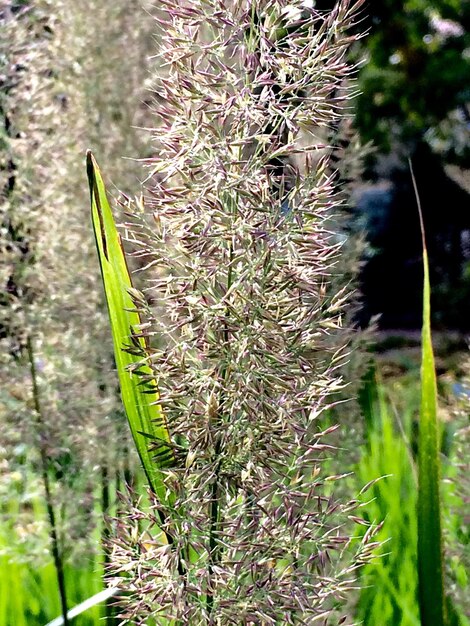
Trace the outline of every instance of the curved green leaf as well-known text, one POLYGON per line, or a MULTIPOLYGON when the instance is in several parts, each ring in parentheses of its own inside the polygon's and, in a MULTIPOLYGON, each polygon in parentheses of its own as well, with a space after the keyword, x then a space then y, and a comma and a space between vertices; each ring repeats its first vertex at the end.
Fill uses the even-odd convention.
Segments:
POLYGON ((115 358, 119 378, 122 400, 136 447, 151 488, 162 503, 170 503, 173 499, 163 481, 162 468, 172 466, 174 462, 174 454, 168 429, 162 409, 160 405, 157 385, 152 376, 152 371, 139 355, 133 354, 129 347, 137 344, 139 349, 147 350, 144 338, 133 333, 142 323, 131 296, 133 287, 119 233, 118 233, 107 197, 102 175, 92 153, 87 151, 87 171, 90 187, 92 219, 113 338, 115 358))

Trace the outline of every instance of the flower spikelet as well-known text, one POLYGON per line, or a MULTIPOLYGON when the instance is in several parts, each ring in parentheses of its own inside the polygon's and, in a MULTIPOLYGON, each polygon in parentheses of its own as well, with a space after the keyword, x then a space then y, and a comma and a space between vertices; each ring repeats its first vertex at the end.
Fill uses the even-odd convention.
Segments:
POLYGON ((153 347, 144 354, 156 377, 175 452, 176 465, 166 472, 167 488, 177 495, 172 505, 155 504, 172 545, 162 549, 163 558, 145 559, 146 600, 137 605, 133 617, 147 615, 176 619, 179 624, 308 624, 327 619, 330 605, 350 583, 347 567, 343 570, 338 557, 349 540, 339 531, 343 510, 333 497, 317 464, 329 448, 319 423, 340 384, 334 371, 341 359, 341 347, 333 340, 341 321, 344 293, 331 296, 327 288, 339 249, 324 224, 338 202, 323 138, 342 115, 349 93, 347 82, 352 70, 344 56, 353 38, 347 33, 362 3, 339 2, 332 11, 319 12, 307 2, 198 0, 176 3, 164 0, 158 20, 161 33, 160 66, 155 91, 156 110, 155 157, 147 160, 147 204, 154 218, 137 213, 127 233, 147 277, 144 333, 153 347))

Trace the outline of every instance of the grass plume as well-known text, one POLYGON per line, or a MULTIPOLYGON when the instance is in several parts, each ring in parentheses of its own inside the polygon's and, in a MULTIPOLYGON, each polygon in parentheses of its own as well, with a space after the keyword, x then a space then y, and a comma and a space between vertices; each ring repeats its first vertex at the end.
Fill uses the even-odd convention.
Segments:
MULTIPOLYGON (((134 511, 126 522, 136 529, 119 541, 117 571, 130 578, 136 603, 127 603, 121 617, 142 623, 150 617, 161 625, 298 624, 328 618, 336 598, 349 587, 356 560, 341 561, 350 537, 340 533, 346 511, 327 486, 339 477, 322 476, 318 464, 329 447, 317 422, 342 384, 334 371, 343 357, 338 340, 345 294, 326 289, 338 251, 325 222, 338 203, 324 143, 319 140, 322 128, 334 128, 349 97, 348 80, 352 72, 344 57, 352 38, 347 33, 362 3, 338 2, 332 11, 318 12, 304 2, 265 1, 225 3, 215 0, 176 4, 163 0, 158 20, 162 39, 159 57, 165 75, 158 77, 155 92, 158 126, 154 134, 158 158, 147 160, 147 205, 154 219, 144 210, 127 208, 126 238, 146 279, 143 294, 133 291, 133 305, 141 310, 140 340, 131 346, 137 360, 150 369, 157 384, 176 463, 160 469, 166 488, 176 495, 173 503, 158 496, 154 507, 172 527, 173 545, 164 547, 152 538, 152 515, 158 527, 158 516, 134 511), (141 519, 151 524, 142 531, 141 519)), ((94 221, 98 240, 104 224, 94 221)), ((102 246, 101 259, 110 252, 102 246)))

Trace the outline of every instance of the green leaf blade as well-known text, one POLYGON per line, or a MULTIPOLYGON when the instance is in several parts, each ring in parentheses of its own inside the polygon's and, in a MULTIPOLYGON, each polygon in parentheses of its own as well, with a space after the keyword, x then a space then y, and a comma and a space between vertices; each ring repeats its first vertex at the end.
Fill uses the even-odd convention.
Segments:
MULTIPOLYGON (((139 355, 132 354, 124 348, 130 344, 134 329, 142 323, 131 296, 133 287, 121 241, 106 194, 106 190, 100 170, 91 152, 87 151, 87 171, 90 188, 92 220, 113 338, 114 351, 123 404, 136 447, 150 486, 162 503, 171 504, 173 497, 164 484, 162 469, 173 465, 174 457, 170 436, 163 412, 159 402, 158 389, 150 368, 139 355), (149 438, 156 442, 153 453, 149 448, 149 438)), ((145 352, 146 347, 144 338, 133 336, 145 352)))
POLYGON ((419 430, 418 470, 418 561, 419 601, 422 626, 445 626, 447 622, 446 617, 446 602, 444 590, 444 560, 442 530, 442 504, 440 490, 441 471, 440 462, 440 438, 437 405, 437 386, 431 328, 431 294, 428 257, 426 245, 423 219, 415 179, 411 170, 418 206, 423 244, 423 313, 422 336, 421 387, 421 400, 419 430))

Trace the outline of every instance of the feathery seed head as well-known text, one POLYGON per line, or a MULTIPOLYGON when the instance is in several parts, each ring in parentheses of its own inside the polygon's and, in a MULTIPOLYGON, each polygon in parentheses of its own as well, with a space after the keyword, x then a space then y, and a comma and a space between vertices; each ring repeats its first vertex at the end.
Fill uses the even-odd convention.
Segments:
POLYGON ((349 570, 334 553, 341 554, 348 542, 339 529, 346 516, 318 471, 318 460, 330 449, 318 424, 341 382, 334 378, 339 346, 332 339, 340 324, 344 292, 332 299, 324 293, 338 250, 324 222, 338 202, 324 141, 343 113, 351 70, 344 56, 353 38, 347 33, 362 3, 342 0, 329 12, 316 11, 312 3, 280 0, 197 0, 177 3, 163 0, 164 16, 160 17, 162 76, 157 78, 156 93, 158 126, 154 132, 156 158, 147 159, 147 203, 155 218, 151 225, 141 213, 134 216, 128 235, 149 276, 143 314, 150 326, 142 330, 156 349, 143 355, 156 376, 177 459, 175 466, 165 471, 168 487, 177 495, 174 505, 154 504, 163 514, 165 532, 174 539, 173 545, 135 557, 133 581, 140 586, 132 618, 149 614, 177 620, 181 624, 309 624, 327 615, 333 599, 351 585, 349 570))

